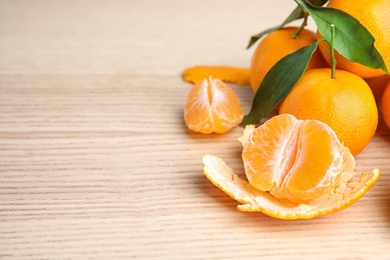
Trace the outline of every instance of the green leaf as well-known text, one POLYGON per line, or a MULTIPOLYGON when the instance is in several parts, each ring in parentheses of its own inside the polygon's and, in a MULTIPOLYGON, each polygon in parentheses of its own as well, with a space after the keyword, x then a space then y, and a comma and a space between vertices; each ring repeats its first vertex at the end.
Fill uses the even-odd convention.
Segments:
POLYGON ((300 6, 297 6, 289 16, 284 20, 282 24, 278 26, 272 27, 261 32, 251 37, 251 38, 248 44, 247 49, 248 49, 261 38, 265 35, 271 32, 281 28, 285 25, 295 20, 300 19, 304 17, 304 14, 300 6))
POLYGON ((329 1, 327 0, 309 0, 310 3, 316 6, 321 6, 325 4, 325 3, 329 1))
POLYGON ((267 117, 274 108, 289 92, 302 75, 306 68, 313 54, 318 46, 318 41, 307 46, 303 47, 292 53, 284 57, 275 64, 266 75, 259 87, 255 95, 252 105, 251 111, 244 118, 242 124, 258 124, 262 118, 267 117))
POLYGON ((274 26, 276 27, 272 27, 261 32, 257 34, 252 36, 248 44, 247 49, 248 49, 252 46, 261 38, 265 35, 280 28, 282 26, 274 26))
POLYGON ((329 42, 331 41, 331 24, 334 24, 335 28, 334 47, 341 55, 354 62, 357 62, 368 67, 377 69, 380 68, 386 72, 389 73, 388 69, 382 57, 374 45, 375 39, 367 29, 356 19, 352 16, 340 10, 328 7, 321 7, 315 6, 304 0, 295 0, 302 8, 304 10, 308 12, 315 22, 318 29, 322 36, 329 42))
MULTIPOLYGON (((248 44, 247 49, 248 49, 254 44, 261 38, 265 35, 271 32, 281 28, 287 24, 295 20, 297 20, 305 17, 305 14, 300 5, 298 5, 289 16, 285 19, 281 25, 269 28, 257 34, 252 36, 248 44)), ((308 1, 314 5, 319 6, 320 6, 324 5, 329 0, 310 0, 308 1)))

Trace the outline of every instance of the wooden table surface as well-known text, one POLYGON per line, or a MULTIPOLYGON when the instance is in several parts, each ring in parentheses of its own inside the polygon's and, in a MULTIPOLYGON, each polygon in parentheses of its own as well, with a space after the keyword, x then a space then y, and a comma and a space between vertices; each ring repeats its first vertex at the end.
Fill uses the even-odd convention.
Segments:
MULTIPOLYGON (((189 132, 183 122, 183 105, 192 85, 182 80, 181 73, 184 68, 200 64, 217 65, 249 66, 252 49, 246 50, 247 41, 252 34, 281 22, 296 5, 292 0, 263 1, 259 0, 199 0, 195 1, 163 0, 150 1, 136 0, 29 1, 0 0, 0 259, 96 259, 145 259, 300 259, 390 259, 390 133, 381 119, 375 136, 367 148, 356 157, 356 172, 368 171, 378 166, 383 173, 375 186, 358 202, 344 211, 310 220, 284 221, 268 217, 259 213, 244 213, 236 210, 237 203, 215 187, 202 175, 202 154, 210 153, 221 157, 239 173, 243 170, 240 158, 240 145, 236 140, 243 128, 239 127, 224 135, 202 135, 189 132)), ((239 96, 247 113, 254 95, 250 88, 230 84, 239 96)))

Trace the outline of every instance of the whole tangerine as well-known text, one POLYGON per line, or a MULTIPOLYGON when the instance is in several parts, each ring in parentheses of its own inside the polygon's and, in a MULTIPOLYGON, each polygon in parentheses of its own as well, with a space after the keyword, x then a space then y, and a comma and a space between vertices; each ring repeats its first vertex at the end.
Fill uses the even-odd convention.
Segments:
POLYGON ((389 81, 383 93, 381 105, 381 109, 383 117, 384 120, 388 128, 390 129, 390 81, 389 81))
MULTIPOLYGON (((341 10, 351 15, 367 28, 370 33, 375 37, 375 45, 388 67, 390 66, 390 30, 388 29, 390 26, 389 12, 390 8, 390 1, 386 0, 330 0, 327 6, 341 10)), ((377 77, 385 74, 384 70, 370 68, 355 62, 350 61, 341 55, 336 51, 335 53, 335 57, 337 61, 337 68, 349 71, 363 78, 377 77)), ((319 45, 320 50, 328 64, 331 64, 331 58, 329 45, 326 41, 322 41, 319 45)), ((322 36, 317 32, 317 38, 322 38, 322 36)))
MULTIPOLYGON (((315 42, 316 38, 315 33, 304 28, 295 38, 294 35, 298 29, 297 27, 287 27, 279 29, 268 34, 261 40, 252 56, 250 76, 250 82, 252 89, 256 92, 260 84, 269 70, 281 59, 287 55, 292 53, 301 48, 315 42)), ((318 50, 313 55, 307 67, 307 70, 315 68, 329 67, 318 50)))
POLYGON ((380 103, 381 99, 382 99, 383 93, 387 85, 390 81, 390 75, 389 75, 385 74, 387 75, 377 76, 379 77, 366 78, 365 80, 370 87, 374 95, 375 99, 377 102, 377 104, 380 103))
POLYGON ((314 119, 319 120, 329 125, 335 132, 342 143, 349 148, 353 155, 357 155, 365 148, 372 138, 376 130, 378 122, 378 111, 373 94, 369 86, 361 77, 346 71, 336 69, 335 78, 331 78, 331 69, 315 69, 304 72, 302 76, 298 81, 291 91, 281 103, 279 112, 292 114, 299 119, 314 119))

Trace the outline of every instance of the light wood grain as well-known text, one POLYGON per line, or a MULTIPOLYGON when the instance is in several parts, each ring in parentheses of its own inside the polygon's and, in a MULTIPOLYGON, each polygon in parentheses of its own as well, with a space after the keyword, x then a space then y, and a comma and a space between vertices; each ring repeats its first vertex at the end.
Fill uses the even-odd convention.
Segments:
MULTIPOLYGON (((357 158, 357 171, 368 171, 378 166, 383 172, 377 184, 356 204, 342 212, 310 220, 284 221, 270 218, 258 213, 241 213, 234 208, 238 204, 207 181, 201 171, 201 158, 206 152, 220 156, 238 173, 242 173, 239 144, 236 140, 243 128, 237 127, 227 134, 205 136, 189 132, 183 123, 182 112, 186 96, 191 85, 181 80, 180 73, 184 68, 199 64, 216 64, 248 66, 252 50, 244 50, 249 36, 280 21, 295 7, 293 1, 284 0, 272 1, 181 1, 177 0, 157 1, 3 1, 0 6, 0 259, 128 259, 260 259, 385 259, 389 257, 390 227, 390 133, 381 120, 376 135, 370 144, 357 158)), ((249 88, 231 85, 242 101, 245 111, 249 110, 253 94, 249 88)))

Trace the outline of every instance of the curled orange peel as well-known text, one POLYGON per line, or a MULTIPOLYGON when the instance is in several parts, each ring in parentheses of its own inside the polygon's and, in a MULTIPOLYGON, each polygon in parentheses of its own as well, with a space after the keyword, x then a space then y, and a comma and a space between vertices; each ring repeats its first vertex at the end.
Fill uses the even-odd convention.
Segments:
POLYGON ((244 68, 228 66, 196 66, 189 68, 185 69, 182 74, 185 81, 195 83, 203 79, 208 78, 211 76, 225 82, 233 83, 244 86, 250 85, 250 68, 244 68))
POLYGON ((360 199, 375 183, 378 179, 380 175, 379 169, 375 169, 369 174, 363 173, 357 176, 352 172, 343 172, 340 184, 336 189, 325 195, 306 203, 296 204, 284 199, 278 199, 267 192, 258 191, 250 185, 249 182, 241 178, 221 159, 212 155, 207 154, 203 156, 203 173, 212 183, 241 204, 237 206, 238 211, 251 212, 261 212, 274 218, 291 220, 296 219, 308 219, 327 214, 339 211, 348 207, 360 199))

